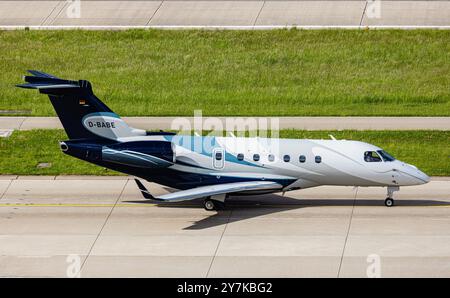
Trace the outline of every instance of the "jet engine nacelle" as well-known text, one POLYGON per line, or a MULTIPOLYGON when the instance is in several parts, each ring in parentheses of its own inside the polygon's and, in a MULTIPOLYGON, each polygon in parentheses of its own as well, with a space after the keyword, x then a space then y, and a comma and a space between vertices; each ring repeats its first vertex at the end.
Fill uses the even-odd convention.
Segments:
POLYGON ((109 142, 103 143, 91 142, 83 140, 67 141, 60 143, 61 150, 65 153, 72 156, 95 163, 111 163, 140 168, 162 168, 170 166, 175 162, 175 156, 172 143, 165 141, 139 141, 123 143, 109 142))
POLYGON ((175 156, 172 143, 165 141, 136 141, 134 142, 118 143, 103 146, 102 151, 102 160, 105 162, 109 162, 142 168, 162 168, 170 166, 175 162, 175 156))

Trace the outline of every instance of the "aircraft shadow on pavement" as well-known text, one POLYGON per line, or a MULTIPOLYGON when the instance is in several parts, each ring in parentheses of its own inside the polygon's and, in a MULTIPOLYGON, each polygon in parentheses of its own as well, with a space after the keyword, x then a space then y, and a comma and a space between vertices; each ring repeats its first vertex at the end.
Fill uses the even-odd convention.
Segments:
MULTIPOLYGON (((195 222, 190 226, 183 229, 186 230, 200 230, 239 221, 281 212, 309 207, 331 207, 348 206, 365 207, 377 206, 385 208, 383 199, 356 199, 351 198, 345 199, 313 199, 309 198, 301 199, 296 199, 276 194, 266 194, 268 195, 250 196, 238 196, 227 198, 227 207, 223 210, 211 212, 211 215, 195 222)), ((400 207, 419 207, 442 206, 450 206, 450 203, 445 201, 418 199, 399 199, 393 208, 400 207)), ((202 199, 173 203, 163 203, 155 201, 126 201, 130 203, 156 203, 159 208, 203 208, 202 199)))

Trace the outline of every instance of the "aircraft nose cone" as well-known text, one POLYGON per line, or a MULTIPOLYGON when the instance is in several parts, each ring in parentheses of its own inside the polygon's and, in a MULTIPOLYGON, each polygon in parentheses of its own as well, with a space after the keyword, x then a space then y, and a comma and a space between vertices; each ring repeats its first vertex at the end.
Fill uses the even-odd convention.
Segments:
POLYGON ((418 171, 418 178, 423 181, 423 184, 430 182, 430 177, 426 174, 423 172, 419 170, 418 171))
POLYGON ((428 183, 430 181, 430 177, 415 166, 410 164, 404 163, 403 162, 400 172, 403 174, 401 175, 403 179, 404 180, 400 180, 407 185, 419 185, 428 183))
POLYGON ((416 167, 411 165, 407 165, 409 166, 409 171, 410 175, 416 178, 417 181, 418 179, 418 184, 425 184, 429 182, 430 181, 430 177, 426 174, 420 170, 416 167))

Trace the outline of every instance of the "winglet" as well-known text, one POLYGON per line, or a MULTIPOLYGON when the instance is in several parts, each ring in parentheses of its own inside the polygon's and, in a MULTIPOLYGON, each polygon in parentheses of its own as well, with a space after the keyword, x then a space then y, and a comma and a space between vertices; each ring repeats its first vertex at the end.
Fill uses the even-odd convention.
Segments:
POLYGON ((134 179, 144 198, 147 199, 155 199, 151 194, 139 180, 135 178, 136 179, 134 179))

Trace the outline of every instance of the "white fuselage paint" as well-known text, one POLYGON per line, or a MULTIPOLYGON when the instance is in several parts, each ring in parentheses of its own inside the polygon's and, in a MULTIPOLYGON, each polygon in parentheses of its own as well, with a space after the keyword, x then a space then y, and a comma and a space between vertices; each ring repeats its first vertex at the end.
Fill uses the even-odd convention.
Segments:
POLYGON ((176 144, 175 148, 176 162, 170 167, 174 170, 190 173, 213 175, 217 177, 231 177, 273 181, 282 180, 292 180, 291 184, 284 187, 283 191, 294 189, 326 185, 361 186, 403 186, 423 184, 429 182, 429 177, 424 173, 413 166, 398 160, 390 161, 368 162, 364 160, 364 152, 383 150, 378 147, 364 142, 343 140, 284 139, 241 138, 219 137, 213 139, 206 137, 185 137, 193 143, 208 144, 210 153, 202 152, 184 144, 179 145, 178 139, 184 136, 165 137, 159 136, 147 136, 145 137, 132 137, 120 139, 120 141, 145 140, 169 140, 176 144), (218 168, 213 152, 217 152, 217 148, 222 150, 224 159, 218 168), (240 153, 244 155, 244 161, 237 161, 236 156, 240 153), (259 161, 253 161, 253 154, 259 154, 259 161), (306 157, 305 162, 300 162, 299 157, 302 155, 306 157), (284 161, 285 154, 290 157, 289 163, 284 161), (321 162, 317 163, 315 158, 320 156, 321 162))

